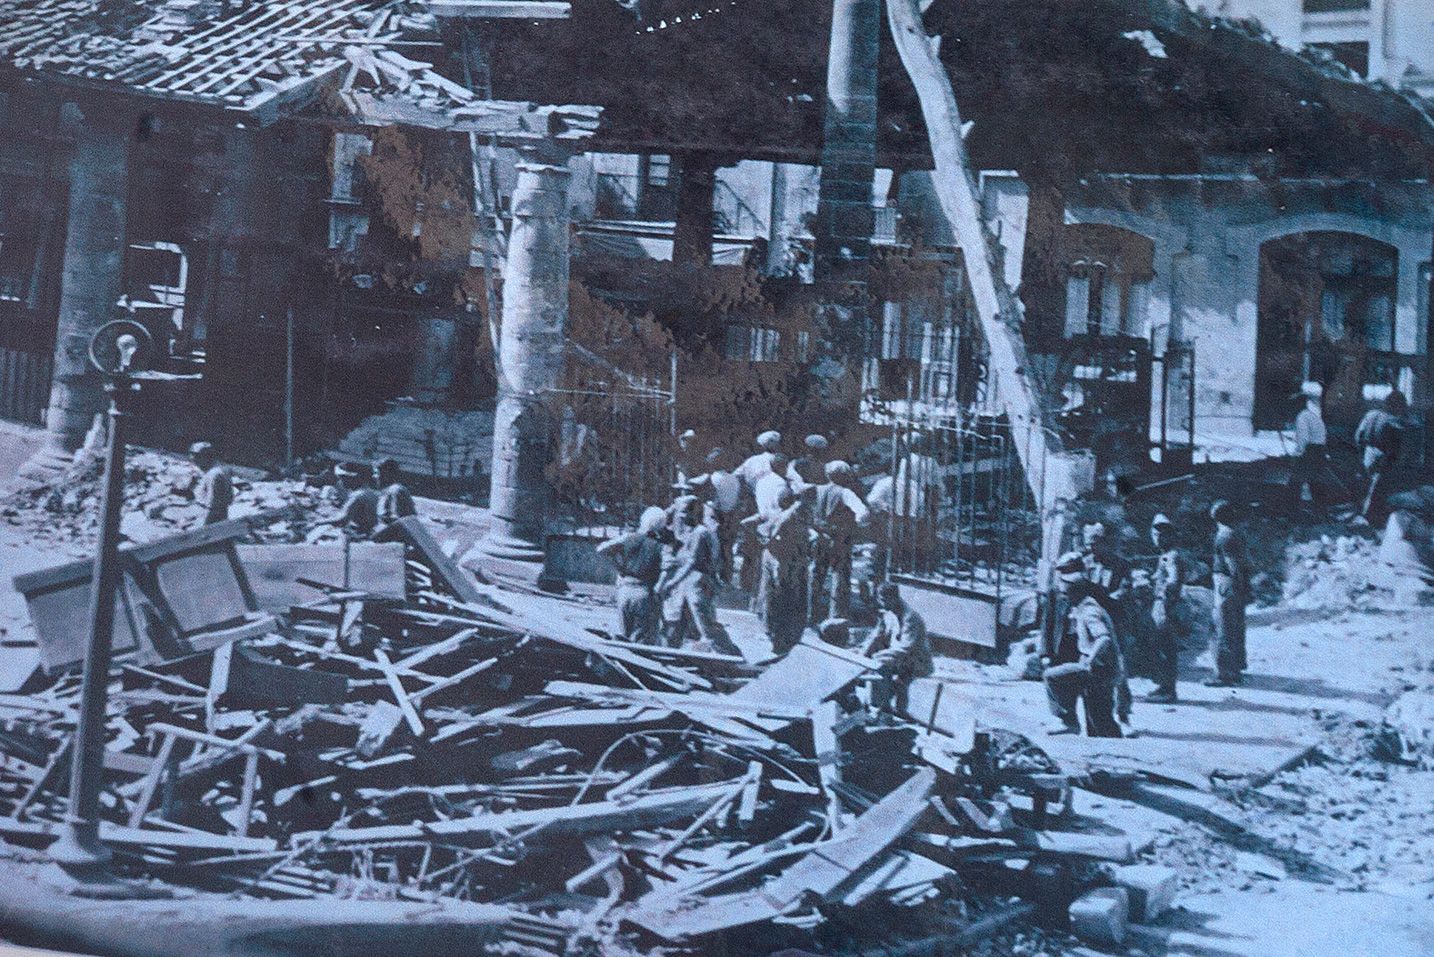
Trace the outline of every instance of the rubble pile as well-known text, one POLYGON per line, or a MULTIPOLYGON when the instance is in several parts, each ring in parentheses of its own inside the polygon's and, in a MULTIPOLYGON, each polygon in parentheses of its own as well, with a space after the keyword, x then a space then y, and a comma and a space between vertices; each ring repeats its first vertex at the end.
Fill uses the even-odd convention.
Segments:
MULTIPOLYGON (((0 518, 29 532, 38 543, 92 541, 98 534, 98 506, 102 477, 102 461, 97 454, 80 453, 71 469, 55 483, 18 487, 0 502, 0 518)), ((187 459, 152 450, 133 450, 127 459, 125 473, 126 512, 120 533, 130 541, 147 541, 202 524, 203 510, 188 493, 200 473, 187 459)), ((231 516, 248 520, 263 541, 303 541, 313 523, 337 511, 337 503, 325 495, 324 489, 305 480, 266 479, 236 475, 231 516)))
POLYGON ((1343 609, 1382 606, 1388 603, 1386 571, 1378 556, 1378 545, 1367 538, 1354 535, 1323 535, 1318 539, 1290 545, 1286 553, 1286 572, 1280 605, 1287 608, 1306 610, 1343 609))
MULTIPOLYGON (((1069 784, 1044 755, 1017 736, 977 732, 971 708, 927 679, 913 686, 908 714, 876 713, 864 702, 874 662, 810 638, 765 668, 701 650, 634 645, 604 637, 605 612, 565 598, 477 583, 452 565, 417 519, 405 519, 362 546, 240 544, 242 525, 218 526, 129 550, 125 604, 148 602, 148 625, 120 635, 109 690, 105 839, 124 875, 203 895, 484 903, 508 908, 507 952, 573 952, 584 940, 603 952, 682 952, 720 934, 735 954, 805 946, 860 954, 912 940, 972 943, 1032 914, 1036 901, 1059 914, 1090 883, 1110 883, 1099 862, 1130 862, 1132 837, 1071 816, 1069 784), (254 585, 226 611, 227 561, 238 557, 254 585)), ((77 668, 36 676, 23 694, 0 696, 0 834, 13 843, 44 848, 62 821, 78 699, 77 668)), ((69 567, 20 577, 46 664, 74 659, 73 637, 52 628, 87 591, 69 567)))

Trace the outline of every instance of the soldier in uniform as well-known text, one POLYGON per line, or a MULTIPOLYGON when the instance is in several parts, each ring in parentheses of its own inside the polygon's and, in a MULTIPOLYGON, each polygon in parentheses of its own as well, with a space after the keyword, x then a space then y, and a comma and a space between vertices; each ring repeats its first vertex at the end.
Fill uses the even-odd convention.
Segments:
POLYGON ((655 588, 661 575, 667 516, 662 508, 654 506, 643 511, 636 532, 601 543, 597 551, 612 561, 618 572, 616 596, 620 631, 627 640, 645 644, 656 644, 658 637, 659 612, 655 596, 655 588))
POLYGON ((1211 568, 1213 583, 1213 652, 1217 674, 1205 683, 1213 688, 1241 685, 1247 664, 1246 651, 1246 608, 1251 598, 1251 561, 1243 535, 1234 527, 1234 509, 1229 501, 1220 500, 1213 504, 1210 514, 1217 524, 1211 568))
POLYGON ((703 504, 696 496, 684 495, 676 501, 674 511, 676 522, 673 532, 678 545, 670 566, 664 571, 655 590, 663 600, 663 619, 673 626, 667 643, 678 648, 691 633, 720 653, 740 657, 741 653, 716 616, 715 601, 721 565, 716 533, 703 521, 703 504))
POLYGON ((1157 514, 1152 522, 1151 535, 1158 554, 1151 578, 1152 600, 1149 613, 1147 655, 1151 676, 1157 687, 1145 700, 1157 703, 1174 703, 1177 699, 1178 655, 1179 639, 1178 610, 1186 577, 1185 560, 1173 540, 1173 523, 1165 514, 1157 514))
POLYGON ((1073 734, 1081 731, 1076 709, 1078 702, 1084 704, 1086 735, 1094 737, 1122 737, 1122 731, 1113 714, 1117 690, 1125 680, 1125 665, 1110 617, 1097 597, 1097 586, 1087 578, 1081 553, 1072 551, 1061 557, 1056 566, 1062 618, 1058 623, 1057 645, 1063 660, 1048 663, 1042 674, 1050 707, 1059 723, 1050 733, 1073 734))

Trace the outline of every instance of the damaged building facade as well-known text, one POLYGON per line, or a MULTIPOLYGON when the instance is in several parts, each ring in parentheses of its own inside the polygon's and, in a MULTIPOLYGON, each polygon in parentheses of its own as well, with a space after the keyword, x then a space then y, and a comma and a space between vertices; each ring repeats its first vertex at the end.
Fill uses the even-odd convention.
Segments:
MULTIPOLYGON (((238 12, 189 6, 128 23, 89 24, 68 7, 13 0, 4 15, 27 26, 5 41, 5 170, 0 268, 5 325, 0 414, 47 430, 51 452, 73 450, 90 424, 93 389, 72 401, 69 336, 128 307, 159 330, 175 360, 203 378, 147 397, 146 440, 175 447, 198 437, 196 422, 222 422, 221 451, 233 460, 272 465, 321 448, 360 458, 397 451, 410 472, 472 476, 488 461, 493 383, 475 383, 468 367, 492 303, 463 274, 482 274, 485 229, 501 257, 521 155, 508 133, 433 117, 436 102, 451 110, 465 88, 409 58, 417 50, 461 67, 464 34, 426 8, 359 4, 347 11, 254 3, 238 12), (472 212, 472 183, 433 187, 379 196, 367 173, 394 128, 439 180, 465 168, 476 141, 487 191, 457 261, 424 271, 422 245, 472 212), (256 23, 267 37, 226 73, 208 63, 256 23), (426 77, 428 103, 399 105, 392 95, 407 74, 426 77), (394 47, 367 61, 322 32, 394 47), (168 68, 141 66, 156 44, 174 51, 168 68), (398 398, 397 425, 372 424, 398 398)), ((1022 300, 1024 340, 1051 408, 1145 393, 1123 434, 1215 459, 1278 453, 1301 381, 1324 383, 1332 427, 1348 432, 1371 399, 1393 386, 1426 408, 1431 232, 1427 119, 1407 101, 1233 26, 1170 4, 1152 14, 1113 2, 1068 25, 1060 44, 1034 49, 1041 4, 1013 3, 964 12, 938 4, 927 16, 965 105, 967 145, 981 174, 983 214, 1000 247, 1002 279, 1022 300), (1091 70, 1097 50, 1110 76, 1090 89, 1048 90, 1039 71, 1091 70), (1267 87, 1212 129, 1209 108, 1257 80, 1267 87), (1010 92, 1054 97, 1067 108, 1031 121, 1010 92)), ((879 293, 863 310, 861 388, 900 395, 907 377, 931 395, 953 391, 966 296, 957 243, 940 209, 921 117, 875 4, 820 4, 819 29, 801 30, 778 64, 748 36, 789 16, 736 27, 722 13, 686 18, 677 4, 646 5, 638 16, 614 4, 577 3, 566 20, 537 5, 493 32, 470 82, 509 103, 591 102, 605 111, 564 158, 575 264, 643 259, 801 279, 828 279, 835 261, 894 252, 941 264, 947 278, 934 300, 879 293), (769 91, 724 78, 701 89, 664 79, 662 63, 703 56, 788 79, 769 91), (825 102, 844 97, 862 107, 834 125, 825 102), (571 75, 544 68, 556 59, 574 63, 571 75)), ((705 345, 742 364, 819 355, 789 332, 734 313, 705 345)), ((616 308, 647 309, 641 289, 596 288, 616 308)), ((534 107, 571 134, 573 119, 534 107)))
MULTIPOLYGON (((85 348, 91 330, 125 314, 150 328, 170 371, 191 373, 191 380, 152 388, 138 411, 143 442, 175 447, 207 437, 233 460, 271 466, 335 444, 387 401, 402 398, 421 410, 472 406, 455 371, 480 319, 452 285, 401 265, 389 276, 356 254, 371 217, 361 206, 363 158, 375 130, 403 128, 435 152, 470 133, 513 159, 545 141, 581 139, 596 113, 487 100, 397 52, 441 48, 445 23, 424 9, 376 3, 169 4, 153 10, 15 0, 0 7, 6 27, 0 97, 5 188, 0 193, 0 306, 4 315, 2 417, 31 428, 31 476, 54 475, 83 441, 99 405, 98 383, 88 372, 85 348)), ((398 447, 378 450, 361 442, 352 455, 401 454, 412 471, 469 480, 486 465, 487 444, 439 434, 452 416, 438 415, 411 428, 398 447)), ((417 242, 424 213, 417 203, 412 235, 385 238, 399 247, 417 242)))

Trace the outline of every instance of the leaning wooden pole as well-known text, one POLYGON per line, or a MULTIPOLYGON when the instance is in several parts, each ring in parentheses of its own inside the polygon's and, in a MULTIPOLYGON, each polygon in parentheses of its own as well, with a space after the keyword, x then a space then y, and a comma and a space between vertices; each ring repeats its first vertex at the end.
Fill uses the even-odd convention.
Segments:
POLYGON ((1021 308, 996 265, 980 210, 979 187, 964 144, 961 117, 949 77, 939 57, 939 39, 927 35, 922 21, 921 0, 886 0, 888 18, 896 49, 918 95, 935 164, 934 183, 939 202, 961 249, 974 301, 987 347, 990 393, 1007 415, 1026 479, 1042 511, 1042 577, 1048 580, 1053 560, 1062 548, 1073 502, 1093 485, 1093 460, 1088 452, 1068 452, 1052 428, 1040 388, 1032 381, 1021 331, 1021 308))

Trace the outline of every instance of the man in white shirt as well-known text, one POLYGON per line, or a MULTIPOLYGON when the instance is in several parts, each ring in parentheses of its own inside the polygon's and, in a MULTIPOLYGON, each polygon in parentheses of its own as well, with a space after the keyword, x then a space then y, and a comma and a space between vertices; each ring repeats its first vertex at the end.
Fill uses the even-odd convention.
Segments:
POLYGON ((782 511, 781 501, 786 494, 794 494, 798 485, 789 477, 788 470, 790 459, 785 453, 777 452, 770 457, 770 471, 757 481, 754 491, 754 495, 756 507, 755 514, 764 518, 769 518, 782 511))
POLYGON ((1305 382, 1301 390, 1304 400, 1304 406, 1294 419, 1294 435, 1296 458, 1292 487, 1296 508, 1303 499, 1304 489, 1308 487, 1311 501, 1319 508, 1324 500, 1324 477, 1327 466, 1327 429, 1322 414, 1322 386, 1317 382, 1305 382))
POLYGON ((756 443, 760 451, 750 456, 738 466, 736 473, 746 491, 754 494, 758 481, 772 471, 771 459, 780 447, 782 439, 781 433, 776 431, 766 431, 757 436, 756 443))

